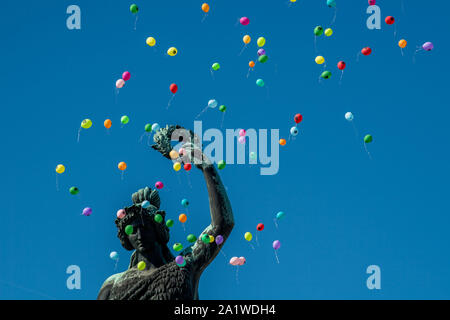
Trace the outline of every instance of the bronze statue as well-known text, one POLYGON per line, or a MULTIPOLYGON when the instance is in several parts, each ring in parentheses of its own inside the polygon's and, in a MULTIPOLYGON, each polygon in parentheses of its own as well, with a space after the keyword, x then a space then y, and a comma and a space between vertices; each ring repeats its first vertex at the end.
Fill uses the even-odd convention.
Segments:
POLYGON ((160 210, 160 200, 157 190, 152 190, 147 187, 138 191, 132 195, 133 205, 124 209, 126 213, 124 218, 115 220, 118 230, 118 236, 123 247, 127 250, 135 250, 132 256, 128 270, 111 276, 103 283, 97 298, 101 300, 191 300, 198 299, 198 287, 201 274, 216 256, 231 232, 234 225, 234 220, 231 206, 224 187, 214 166, 203 153, 198 145, 198 139, 191 131, 187 131, 177 125, 159 129, 155 135, 153 148, 157 150, 166 157, 170 159, 171 143, 174 139, 183 142, 183 147, 186 151, 182 161, 192 163, 203 172, 209 196, 211 223, 203 232, 216 237, 220 234, 224 240, 219 246, 215 242, 204 244, 200 236, 194 244, 181 253, 187 263, 183 268, 176 264, 175 259, 167 246, 169 239, 169 230, 165 223, 165 212, 160 210), (124 228, 128 225, 133 225, 133 233, 127 235, 124 228), (153 217, 159 213, 163 218, 163 222, 157 223, 153 217), (139 270, 136 265, 141 261, 145 262, 145 270, 139 270), (151 203, 148 208, 142 208, 141 203, 146 200, 151 203))

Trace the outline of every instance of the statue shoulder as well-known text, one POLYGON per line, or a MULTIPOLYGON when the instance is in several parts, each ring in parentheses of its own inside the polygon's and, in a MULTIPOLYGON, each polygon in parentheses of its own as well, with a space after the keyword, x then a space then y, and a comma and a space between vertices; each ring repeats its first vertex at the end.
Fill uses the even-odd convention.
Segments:
POLYGON ((105 280, 100 290, 98 295, 97 300, 106 300, 108 299, 111 288, 113 287, 117 279, 120 279, 124 273, 125 272, 120 273, 112 275, 105 280))

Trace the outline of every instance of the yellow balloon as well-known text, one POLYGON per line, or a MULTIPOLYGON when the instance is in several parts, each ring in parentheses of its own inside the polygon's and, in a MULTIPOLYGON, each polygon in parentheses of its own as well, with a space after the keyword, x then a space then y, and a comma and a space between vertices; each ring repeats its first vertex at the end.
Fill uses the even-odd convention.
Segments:
POLYGON ((170 47, 167 52, 168 55, 171 56, 175 56, 177 53, 178 52, 176 48, 174 47, 170 47))
POLYGON ((61 174, 65 172, 65 166, 61 164, 58 164, 56 167, 55 171, 59 174, 61 174))
POLYGON ((257 44, 259 47, 263 47, 265 45, 266 41, 267 40, 263 37, 259 37, 257 40, 257 44))
POLYGON ((325 31, 325 35, 329 37, 330 36, 333 34, 333 30, 331 28, 327 28, 325 31))
POLYGON ((295 2, 298 0, 290 0, 290 2, 294 3, 295 2))
POLYGON ((321 63, 322 65, 325 61, 325 60, 323 56, 318 56, 315 58, 315 62, 320 65, 321 63))
POLYGON ((92 125, 92 121, 89 119, 84 119, 81 123, 81 127, 85 129, 89 129, 92 125))
POLYGON ((400 40, 398 44, 400 48, 405 48, 407 44, 407 41, 403 39, 401 40, 400 40))
POLYGON ((146 267, 146 263, 144 261, 140 261, 137 266, 140 271, 143 271, 146 267))
POLYGON ((246 232, 244 236, 244 237, 247 241, 251 241, 252 239, 252 234, 250 232, 246 232))
POLYGON ((246 44, 250 43, 251 39, 252 38, 248 35, 245 35, 243 38, 243 42, 246 44))
POLYGON ((214 236, 210 235, 209 236, 210 240, 209 238, 210 241, 208 242, 213 243, 215 239, 214 236))
POLYGON ((150 45, 148 46, 153 47, 156 43, 156 42, 155 38, 151 37, 148 37, 146 40, 147 45, 150 45))
POLYGON ((176 162, 173 166, 173 168, 175 171, 179 171, 181 168, 181 164, 178 162, 176 162))

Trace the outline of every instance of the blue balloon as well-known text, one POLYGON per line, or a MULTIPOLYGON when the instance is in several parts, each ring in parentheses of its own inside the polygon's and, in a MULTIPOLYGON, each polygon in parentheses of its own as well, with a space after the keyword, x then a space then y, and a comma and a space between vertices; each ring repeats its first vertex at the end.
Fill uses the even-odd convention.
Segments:
POLYGON ((187 206, 188 208, 189 203, 190 202, 186 199, 182 199, 181 204, 182 206, 186 208, 187 206))
POLYGON ((144 201, 143 201, 141 205, 143 207, 141 208, 146 208, 150 207, 150 202, 146 200, 144 201))
POLYGON ((334 0, 327 0, 327 6, 330 7, 335 8, 336 6, 336 1, 334 0))
POLYGON ((277 213, 276 218, 279 220, 285 217, 285 213, 281 211, 277 213))

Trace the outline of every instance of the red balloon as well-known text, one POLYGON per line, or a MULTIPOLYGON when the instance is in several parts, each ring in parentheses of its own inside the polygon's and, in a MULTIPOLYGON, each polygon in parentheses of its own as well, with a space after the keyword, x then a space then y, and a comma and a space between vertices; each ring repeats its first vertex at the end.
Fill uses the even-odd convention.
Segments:
POLYGON ((346 67, 346 63, 343 61, 339 61, 337 65, 338 69, 340 70, 344 70, 346 67))
POLYGON ((301 122, 303 118, 301 114, 297 114, 294 116, 294 120, 297 124, 301 122))
POLYGON ((362 49, 361 52, 362 54, 366 56, 370 55, 372 51, 370 47, 366 47, 362 49))
POLYGON ((177 85, 173 83, 173 84, 170 85, 170 91, 174 94, 177 92, 178 88, 178 86, 177 85))
POLYGON ((264 228, 264 224, 260 223, 257 225, 257 230, 260 231, 262 231, 264 228))
POLYGON ((394 24, 395 20, 396 19, 392 16, 387 16, 385 19, 386 24, 390 25, 394 24))
POLYGON ((185 165, 184 163, 184 168, 186 171, 190 171, 192 167, 190 163, 186 163, 185 165))

